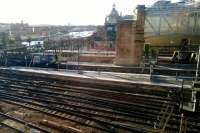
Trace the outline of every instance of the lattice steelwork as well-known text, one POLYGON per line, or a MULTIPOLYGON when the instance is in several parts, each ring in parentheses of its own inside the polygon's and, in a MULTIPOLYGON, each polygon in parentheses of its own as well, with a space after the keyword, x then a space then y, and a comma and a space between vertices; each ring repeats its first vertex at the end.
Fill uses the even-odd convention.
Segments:
POLYGON ((196 3, 188 3, 182 2, 176 3, 172 3, 169 1, 158 1, 152 6, 146 9, 146 13, 145 32, 145 36, 148 37, 152 36, 169 35, 177 34, 186 35, 200 35, 200 6, 196 3))

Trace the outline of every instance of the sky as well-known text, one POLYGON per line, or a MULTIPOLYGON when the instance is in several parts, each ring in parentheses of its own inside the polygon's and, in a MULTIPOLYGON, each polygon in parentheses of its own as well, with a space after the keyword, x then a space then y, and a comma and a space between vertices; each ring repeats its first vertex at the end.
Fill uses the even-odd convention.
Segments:
POLYGON ((19 23, 22 19, 24 23, 28 23, 32 25, 44 24, 59 25, 69 25, 67 24, 74 25, 103 25, 105 20, 105 16, 109 14, 112 8, 113 3, 116 5, 116 9, 124 15, 127 14, 133 14, 133 11, 138 4, 142 4, 149 5, 153 4, 156 0, 0 0, 0 23, 19 23))

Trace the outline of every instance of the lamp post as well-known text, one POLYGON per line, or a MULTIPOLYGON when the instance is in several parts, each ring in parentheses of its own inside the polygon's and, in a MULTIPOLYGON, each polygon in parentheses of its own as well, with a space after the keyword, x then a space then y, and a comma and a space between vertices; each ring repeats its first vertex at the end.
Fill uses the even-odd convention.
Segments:
POLYGON ((195 80, 198 81, 198 75, 199 69, 200 57, 200 47, 199 45, 199 50, 197 63, 196 73, 196 77, 195 80))
POLYGON ((78 38, 78 73, 80 73, 79 67, 80 63, 79 65, 80 59, 80 43, 79 45, 80 42, 78 38))

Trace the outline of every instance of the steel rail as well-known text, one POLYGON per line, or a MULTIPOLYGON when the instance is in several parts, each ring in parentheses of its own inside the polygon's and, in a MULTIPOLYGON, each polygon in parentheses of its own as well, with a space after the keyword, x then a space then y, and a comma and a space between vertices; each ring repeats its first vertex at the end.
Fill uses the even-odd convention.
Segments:
MULTIPOLYGON (((41 81, 45 82, 50 83, 50 85, 55 87, 54 89, 59 90, 61 89, 55 88, 58 87, 62 86, 63 89, 62 90, 67 89, 65 90, 69 90, 69 88, 74 89, 72 90, 77 89, 79 88, 75 87, 76 86, 78 85, 76 84, 73 86, 69 87, 69 85, 66 86, 66 82, 60 80, 56 80, 49 78, 42 78, 33 76, 29 77, 31 76, 25 76, 25 78, 23 78, 23 75, 19 76, 21 75, 11 74, 13 75, 9 74, 4 74, 0 73, 0 75, 6 76, 7 77, 11 77, 13 81, 14 80, 17 79, 17 80, 21 79, 19 80, 25 81, 30 83, 30 81, 33 85, 32 80, 34 79, 36 81, 41 81), (55 82, 57 83, 55 84, 60 84, 59 86, 52 84, 55 82), (16 77, 15 78, 15 79, 12 78, 16 77)), ((100 88, 95 87, 95 92, 97 90, 105 91, 106 93, 110 91, 113 93, 115 93, 115 92, 119 94, 120 93, 125 94, 123 93, 127 94, 126 93, 133 95, 132 93, 133 93, 135 89, 131 88, 127 89, 129 90, 125 89, 113 88, 108 87, 100 88)), ((163 100, 163 98, 159 96, 159 97, 154 96, 154 97, 151 98, 163 100)), ((87 87, 88 91, 89 90, 92 88, 87 87)), ((164 99, 168 100, 166 96, 164 99)), ((168 93, 168 90, 166 90, 165 95, 167 91, 168 93)), ((80 91, 80 86, 79 89, 80 91)), ((93 89, 94 89, 93 87, 92 90, 93 89)))
MULTIPOLYGON (((106 98, 102 98, 94 96, 89 96, 85 95, 88 97, 84 97, 84 100, 85 99, 90 100, 99 101, 104 102, 102 101, 114 102, 120 105, 120 104, 122 105, 126 105, 127 107, 130 106, 130 107, 133 106, 141 106, 141 108, 143 107, 139 104, 133 103, 122 101, 117 100, 113 100, 106 98)), ((46 88, 44 88, 40 87, 40 91, 39 89, 40 92, 45 92, 49 94, 53 94, 63 96, 75 97, 77 96, 73 95, 75 96, 72 96, 72 93, 71 95, 65 94, 59 92, 55 92, 50 89, 46 88), (43 89, 49 89, 45 91, 43 89)), ((35 89, 40 86, 36 86, 32 84, 30 85, 32 86, 27 87, 29 88, 22 86, 20 87, 24 87, 24 89, 36 91, 37 91, 39 90, 35 89), (33 87, 37 87, 35 88, 33 87)), ((145 108, 150 108, 148 109, 153 108, 158 109, 160 108, 155 108, 154 106, 146 105, 145 104, 145 108)), ((11 83, 17 85, 23 84, 25 83, 16 82, 18 83, 11 83)), ((84 96, 80 96, 77 98, 82 99, 83 99, 83 97, 84 96)), ((12 87, 12 85, 9 86, 12 87)), ((7 87, 9 87, 8 85, 7 87)), ((15 87, 17 87, 16 85, 15 87)))
POLYGON ((58 93, 50 91, 37 90, 34 88, 28 88, 24 87, 24 88, 17 86, 8 85, 6 86, 0 86, 2 88, 6 87, 9 88, 9 87, 16 88, 19 90, 23 90, 30 91, 32 93, 48 97, 52 97, 61 100, 72 100, 72 99, 77 102, 80 102, 80 100, 85 103, 101 106, 99 107, 106 107, 111 109, 115 109, 119 111, 130 113, 133 113, 138 110, 139 111, 143 111, 147 113, 152 113, 152 114, 156 113, 156 114, 161 110, 157 107, 158 108, 148 108, 148 107, 137 104, 133 104, 131 107, 126 105, 116 103, 113 101, 101 100, 93 98, 92 99, 87 97, 82 97, 75 95, 71 95, 58 93), (150 109, 151 109, 151 111, 147 110, 150 109), (140 106, 137 106, 138 105, 140 106), (136 108, 137 107, 139 108, 136 108), (132 110, 134 111, 131 111, 132 110))
POLYGON ((34 110, 44 113, 49 114, 47 115, 59 116, 54 112, 57 111, 62 113, 66 113, 68 114, 77 116, 87 120, 93 120, 95 122, 99 123, 100 127, 95 126, 86 124, 83 122, 82 122, 68 118, 61 116, 60 118, 69 120, 74 122, 79 123, 86 126, 91 127, 102 130, 110 132, 114 129, 116 130, 116 128, 123 129, 127 131, 138 132, 143 130, 139 128, 135 126, 136 127, 130 127, 126 125, 120 125, 104 121, 97 119, 96 119, 83 115, 68 111, 63 111, 65 110, 58 109, 54 107, 48 107, 41 104, 32 103, 19 98, 13 97, 6 95, 3 96, 1 93, 0 98, 1 100, 5 102, 13 104, 34 110), (38 108, 34 107, 30 107, 30 104, 34 106, 40 107, 38 108), (104 128, 101 127, 104 126, 104 128))
POLYGON ((26 133, 16 128, 1 122, 0 125, 8 128, 11 129, 17 133, 26 133))
POLYGON ((14 117, 11 116, 7 114, 5 114, 1 112, 0 111, 0 116, 2 116, 9 119, 16 121, 29 127, 32 128, 36 129, 45 133, 50 133, 50 131, 48 131, 36 125, 29 122, 27 122, 21 119, 14 117))

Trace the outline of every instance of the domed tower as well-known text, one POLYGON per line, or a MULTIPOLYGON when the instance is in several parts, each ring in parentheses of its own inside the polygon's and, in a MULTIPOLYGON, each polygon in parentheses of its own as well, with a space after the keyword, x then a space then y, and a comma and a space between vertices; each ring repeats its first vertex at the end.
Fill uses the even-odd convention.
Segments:
POLYGON ((113 4, 113 7, 109 15, 106 17, 105 24, 116 24, 120 18, 118 11, 116 10, 116 6, 117 5, 113 4))
POLYGON ((105 22, 105 26, 107 37, 107 41, 113 41, 111 42, 115 41, 116 37, 116 33, 117 29, 116 27, 117 23, 120 19, 120 16, 117 10, 116 11, 116 6, 114 3, 111 11, 109 15, 107 17, 106 15, 105 22))

